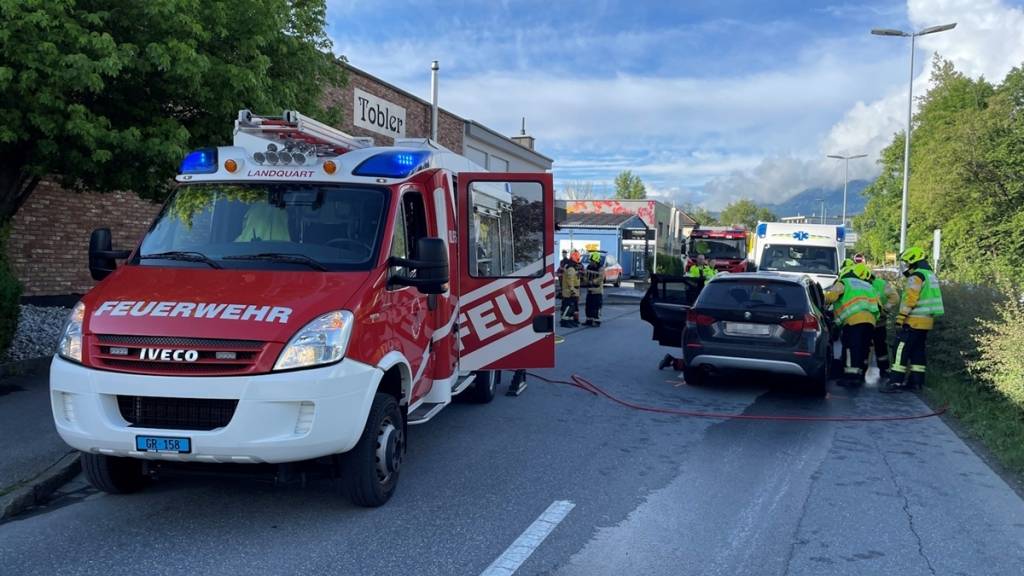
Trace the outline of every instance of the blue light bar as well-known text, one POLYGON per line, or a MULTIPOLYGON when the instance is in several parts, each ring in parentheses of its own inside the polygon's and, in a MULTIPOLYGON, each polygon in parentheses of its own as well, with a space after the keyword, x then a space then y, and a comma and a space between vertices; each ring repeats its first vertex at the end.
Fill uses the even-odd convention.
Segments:
POLYGON ((186 155, 181 164, 180 169, 180 174, 209 174, 217 172, 217 148, 205 148, 193 151, 186 155))
POLYGON ((836 231, 837 241, 841 243, 845 242, 845 226, 837 226, 836 231))
POLYGON ((758 237, 763 238, 766 236, 767 228, 767 223, 759 223, 756 228, 756 233, 758 237))
POLYGON ((429 160, 430 151, 389 151, 377 154, 365 160, 356 167, 352 173, 357 176, 396 178, 404 178, 420 169, 429 160))

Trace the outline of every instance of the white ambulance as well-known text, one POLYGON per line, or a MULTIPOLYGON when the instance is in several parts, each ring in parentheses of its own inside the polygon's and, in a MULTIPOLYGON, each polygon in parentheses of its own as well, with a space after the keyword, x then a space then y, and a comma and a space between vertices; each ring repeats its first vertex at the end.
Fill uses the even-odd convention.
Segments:
POLYGON ((843 226, 815 224, 798 224, 774 222, 759 222, 755 229, 754 249, 750 254, 751 261, 757 271, 767 271, 797 276, 808 275, 815 279, 824 289, 830 286, 838 277, 839 268, 845 256, 845 230, 843 226))

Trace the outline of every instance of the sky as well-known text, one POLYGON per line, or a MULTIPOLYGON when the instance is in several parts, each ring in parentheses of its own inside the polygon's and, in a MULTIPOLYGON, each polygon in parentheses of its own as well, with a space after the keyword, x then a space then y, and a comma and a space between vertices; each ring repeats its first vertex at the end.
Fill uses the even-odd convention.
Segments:
POLYGON ((910 52, 909 39, 870 35, 870 28, 918 29, 957 21, 957 29, 917 39, 914 94, 926 91, 931 58, 936 51, 967 74, 999 81, 1012 67, 1024 64, 1024 0, 795 1, 785 0, 591 1, 545 0, 328 0, 328 30, 336 51, 355 66, 428 100, 430 60, 440 60, 440 106, 509 135, 518 134, 522 116, 541 153, 553 158, 556 189, 591 182, 596 195, 611 195, 616 173, 630 169, 644 180, 650 196, 681 205, 691 203, 717 209, 741 197, 776 204, 810 187, 842 185, 842 162, 825 158, 826 154, 868 154, 867 158, 850 162, 851 180, 876 177, 878 154, 905 125, 910 52))

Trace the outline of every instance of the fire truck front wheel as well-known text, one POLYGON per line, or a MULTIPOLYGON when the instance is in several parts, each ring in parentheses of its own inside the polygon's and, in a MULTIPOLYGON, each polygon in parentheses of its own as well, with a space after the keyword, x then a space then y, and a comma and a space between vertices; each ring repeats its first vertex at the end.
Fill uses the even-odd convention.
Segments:
POLYGON ((123 494, 135 492, 143 488, 146 481, 141 460, 131 458, 110 456, 99 454, 81 453, 81 466, 87 478, 91 485, 101 491, 113 494, 123 494))
POLYGON ((400 468, 405 452, 405 428, 397 400, 390 394, 377 393, 374 398, 364 430, 356 446, 343 455, 342 485, 347 495, 354 504, 365 507, 377 507, 386 503, 393 494, 398 483, 400 468))

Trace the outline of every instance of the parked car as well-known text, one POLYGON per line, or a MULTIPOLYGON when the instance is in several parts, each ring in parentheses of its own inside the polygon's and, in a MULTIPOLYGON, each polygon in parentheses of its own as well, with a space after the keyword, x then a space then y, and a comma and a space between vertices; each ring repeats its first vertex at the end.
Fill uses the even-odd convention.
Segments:
POLYGON ((617 261, 616 257, 611 254, 606 254, 605 279, 605 284, 611 284, 616 287, 620 287, 621 285, 623 270, 622 266, 617 261))
POLYGON ((810 277, 759 272, 721 275, 709 281, 694 299, 693 284, 669 277, 657 277, 648 292, 646 317, 655 327, 655 338, 664 345, 681 345, 685 364, 685 379, 692 385, 703 385, 712 374, 729 370, 759 371, 796 377, 814 395, 825 395, 832 355, 832 321, 825 311, 824 295, 820 285, 810 277))

